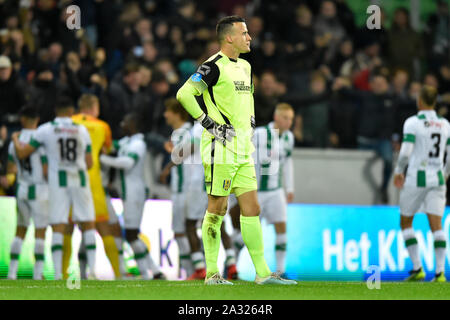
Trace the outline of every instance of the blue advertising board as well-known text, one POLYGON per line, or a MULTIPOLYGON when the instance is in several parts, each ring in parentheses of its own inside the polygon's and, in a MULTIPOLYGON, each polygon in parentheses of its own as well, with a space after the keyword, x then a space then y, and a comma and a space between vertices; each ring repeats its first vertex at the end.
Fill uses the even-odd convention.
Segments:
MULTIPOLYGON (((290 204, 288 207, 286 273, 293 278, 303 280, 336 280, 361 281, 366 279, 373 273, 367 272, 370 266, 378 266, 381 273, 381 280, 390 281, 399 281, 408 276, 408 271, 412 269, 412 264, 405 246, 399 225, 400 219, 398 206, 364 206, 334 205, 290 204)), ((423 266, 427 276, 426 280, 433 278, 435 271, 434 240, 425 214, 420 213, 415 216, 413 226, 415 230, 423 266)), ((275 253, 275 232, 272 225, 268 225, 262 220, 266 260, 272 271, 276 270, 275 253)), ((255 272, 246 248, 239 254, 238 269, 241 277, 246 280, 254 280, 255 272)), ((449 208, 447 208, 443 218, 442 226, 448 240, 450 224, 449 208)), ((445 273, 449 274, 450 251, 447 245, 445 273)))

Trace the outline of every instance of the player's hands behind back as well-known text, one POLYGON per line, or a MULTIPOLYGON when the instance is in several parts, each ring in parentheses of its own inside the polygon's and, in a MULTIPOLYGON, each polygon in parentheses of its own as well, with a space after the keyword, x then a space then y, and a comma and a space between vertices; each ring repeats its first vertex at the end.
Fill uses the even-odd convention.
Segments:
POLYGON ((399 188, 400 190, 403 187, 405 179, 404 174, 395 174, 394 177, 394 183, 395 187, 399 188))
POLYGON ((202 126, 211 134, 225 145, 227 140, 231 142, 233 137, 236 136, 235 130, 234 129, 232 125, 224 124, 219 124, 213 120, 213 119, 206 115, 205 114, 202 120, 200 120, 202 117, 199 118, 199 120, 202 126))

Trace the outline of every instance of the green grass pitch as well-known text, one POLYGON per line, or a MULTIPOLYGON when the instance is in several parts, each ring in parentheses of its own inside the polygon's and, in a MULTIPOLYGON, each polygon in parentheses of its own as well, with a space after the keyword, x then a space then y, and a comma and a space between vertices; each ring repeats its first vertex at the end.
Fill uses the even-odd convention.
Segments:
POLYGON ((124 281, 81 281, 80 289, 68 289, 65 281, 0 280, 0 300, 31 299, 61 299, 65 300, 78 299, 126 300, 130 299, 163 300, 290 300, 317 299, 321 300, 334 299, 365 299, 369 300, 384 299, 390 300, 397 299, 450 299, 450 283, 437 283, 423 282, 417 283, 395 282, 381 282, 381 289, 368 289, 365 282, 320 282, 304 281, 294 286, 269 285, 263 286, 244 281, 234 281, 235 286, 205 286, 202 281, 140 281, 136 280, 124 281))

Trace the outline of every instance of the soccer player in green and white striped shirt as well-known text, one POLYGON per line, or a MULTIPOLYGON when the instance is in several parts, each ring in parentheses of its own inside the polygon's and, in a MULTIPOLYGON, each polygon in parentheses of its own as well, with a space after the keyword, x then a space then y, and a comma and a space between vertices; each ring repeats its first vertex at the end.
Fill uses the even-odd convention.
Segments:
MULTIPOLYGON (((186 232, 186 194, 190 173, 183 162, 184 154, 175 155, 179 157, 179 161, 171 162, 166 166, 163 172, 170 172, 171 180, 172 221, 172 228, 174 233, 174 237, 179 250, 179 254, 180 276, 183 268, 188 278, 194 271, 190 255, 191 250, 188 238, 186 232)), ((189 115, 176 99, 172 98, 165 101, 166 108, 164 116, 168 125, 172 127, 174 131, 171 136, 171 142, 175 150, 187 143, 190 145, 192 124, 189 121, 189 115)), ((172 154, 172 159, 175 157, 172 154)))
POLYGON ((30 142, 24 145, 19 141, 19 133, 15 132, 12 137, 17 157, 22 160, 27 158, 42 146, 48 158, 49 206, 49 222, 52 227, 52 255, 55 271, 55 280, 62 279, 62 259, 63 233, 68 222, 70 208, 72 208, 72 220, 79 225, 82 231, 82 237, 85 244, 88 264, 90 271, 89 278, 95 278, 95 255, 96 251, 95 232, 95 216, 92 196, 89 186, 89 178, 86 170, 92 166, 91 143, 89 133, 85 127, 74 123, 71 118, 75 110, 73 102, 67 98, 61 98, 55 107, 56 118, 52 121, 39 126, 30 142))
POLYGON ((145 172, 144 168, 147 148, 142 131, 142 122, 137 113, 130 113, 125 116, 120 125, 123 133, 125 136, 118 141, 119 147, 117 157, 108 156, 104 154, 100 156, 100 161, 102 165, 118 169, 120 182, 119 193, 123 203, 123 210, 125 234, 126 239, 132 248, 137 265, 141 275, 144 280, 149 280, 153 278, 166 279, 160 269, 154 262, 145 243, 138 237, 145 205, 148 195, 148 189, 145 179, 145 172), (152 270, 152 277, 149 275, 148 270, 152 270))
POLYGON ((274 121, 265 126, 256 128, 255 133, 253 138, 255 146, 255 150, 254 157, 256 164, 255 168, 258 182, 258 198, 260 202, 261 210, 261 218, 265 218, 267 222, 274 225, 276 233, 275 247, 277 266, 277 271, 283 275, 285 272, 285 262, 287 243, 286 229, 287 213, 287 202, 292 202, 294 194, 294 173, 293 168, 292 153, 294 145, 294 138, 293 133, 289 130, 293 123, 294 113, 292 106, 286 103, 281 103, 277 105, 274 115, 274 121))
MULTIPOLYGON (((25 234, 32 218, 35 229, 35 246, 34 250, 35 260, 33 279, 41 281, 44 262, 44 250, 45 234, 48 223, 48 187, 46 179, 47 173, 47 158, 42 147, 37 152, 22 160, 19 160, 15 151, 14 144, 11 142, 9 146, 8 155, 8 172, 17 172, 17 186, 16 191, 17 209, 17 224, 16 235, 11 245, 11 258, 9 268, 8 279, 17 279, 17 273, 18 261, 25 234)), ((20 131, 19 141, 24 144, 28 144, 34 136, 39 120, 39 116, 36 109, 28 106, 23 108, 20 112, 20 120, 23 129, 20 131)))
POLYGON ((430 227, 433 233, 436 261, 436 271, 433 281, 442 282, 446 281, 444 273, 446 246, 446 236, 442 229, 441 222, 446 202, 446 180, 450 172, 449 159, 444 168, 444 153, 450 154, 450 125, 447 120, 437 115, 434 109, 436 103, 437 93, 436 88, 425 85, 421 90, 417 100, 418 114, 407 119, 404 124, 403 135, 403 140, 394 177, 394 183, 396 187, 401 189, 400 196, 401 229, 409 255, 413 263, 413 269, 406 280, 421 280, 425 277, 420 258, 418 245, 412 225, 415 213, 423 210, 427 214, 430 227))

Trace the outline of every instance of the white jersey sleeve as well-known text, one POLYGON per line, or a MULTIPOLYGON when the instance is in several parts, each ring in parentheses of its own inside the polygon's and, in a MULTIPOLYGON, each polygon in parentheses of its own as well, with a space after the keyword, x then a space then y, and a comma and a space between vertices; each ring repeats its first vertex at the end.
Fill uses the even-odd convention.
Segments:
POLYGON ((8 159, 12 161, 16 160, 15 159, 15 150, 13 142, 12 141, 9 143, 8 150, 8 159))
POLYGON ((30 142, 30 145, 37 149, 38 148, 42 145, 46 146, 45 145, 47 141, 49 134, 49 130, 50 126, 49 123, 45 123, 38 127, 35 132, 33 137, 30 142))
POLYGON ((413 151, 416 139, 417 123, 416 116, 407 119, 404 124, 403 131, 403 138, 401 147, 398 159, 397 164, 394 170, 395 174, 399 174, 403 173, 407 165, 408 165, 409 159, 413 151))
POLYGON ((84 144, 84 145, 86 152, 87 153, 91 153, 91 146, 92 144, 90 136, 88 131, 86 127, 82 125, 80 125, 80 130, 81 140, 84 144))
POLYGON ((146 151, 146 146, 144 141, 140 140, 134 140, 132 142, 128 148, 128 152, 127 156, 133 159, 134 159, 135 163, 137 163, 139 159, 143 159, 145 155, 146 151))
MULTIPOLYGON (((446 155, 447 153, 446 161, 445 165, 444 170, 445 179, 447 180, 450 174, 450 137, 447 139, 446 144, 446 155)), ((450 136, 450 123, 447 121, 446 120, 447 132, 449 132, 449 136, 450 136)))
POLYGON ((294 192, 294 170, 293 163, 292 154, 294 147, 294 137, 292 133, 293 132, 288 131, 288 146, 286 151, 286 155, 285 164, 283 167, 284 171, 284 182, 285 188, 288 193, 290 193, 294 192))
POLYGON ((255 164, 255 169, 258 186, 259 186, 262 172, 262 165, 267 159, 267 152, 266 148, 267 142, 267 136, 266 129, 263 127, 256 128, 253 136, 252 141, 255 147, 253 155, 254 160, 255 164))
POLYGON ((127 156, 114 157, 102 154, 100 157, 100 161, 102 165, 119 169, 123 169, 127 170, 131 169, 134 165, 135 164, 135 160, 127 156))

